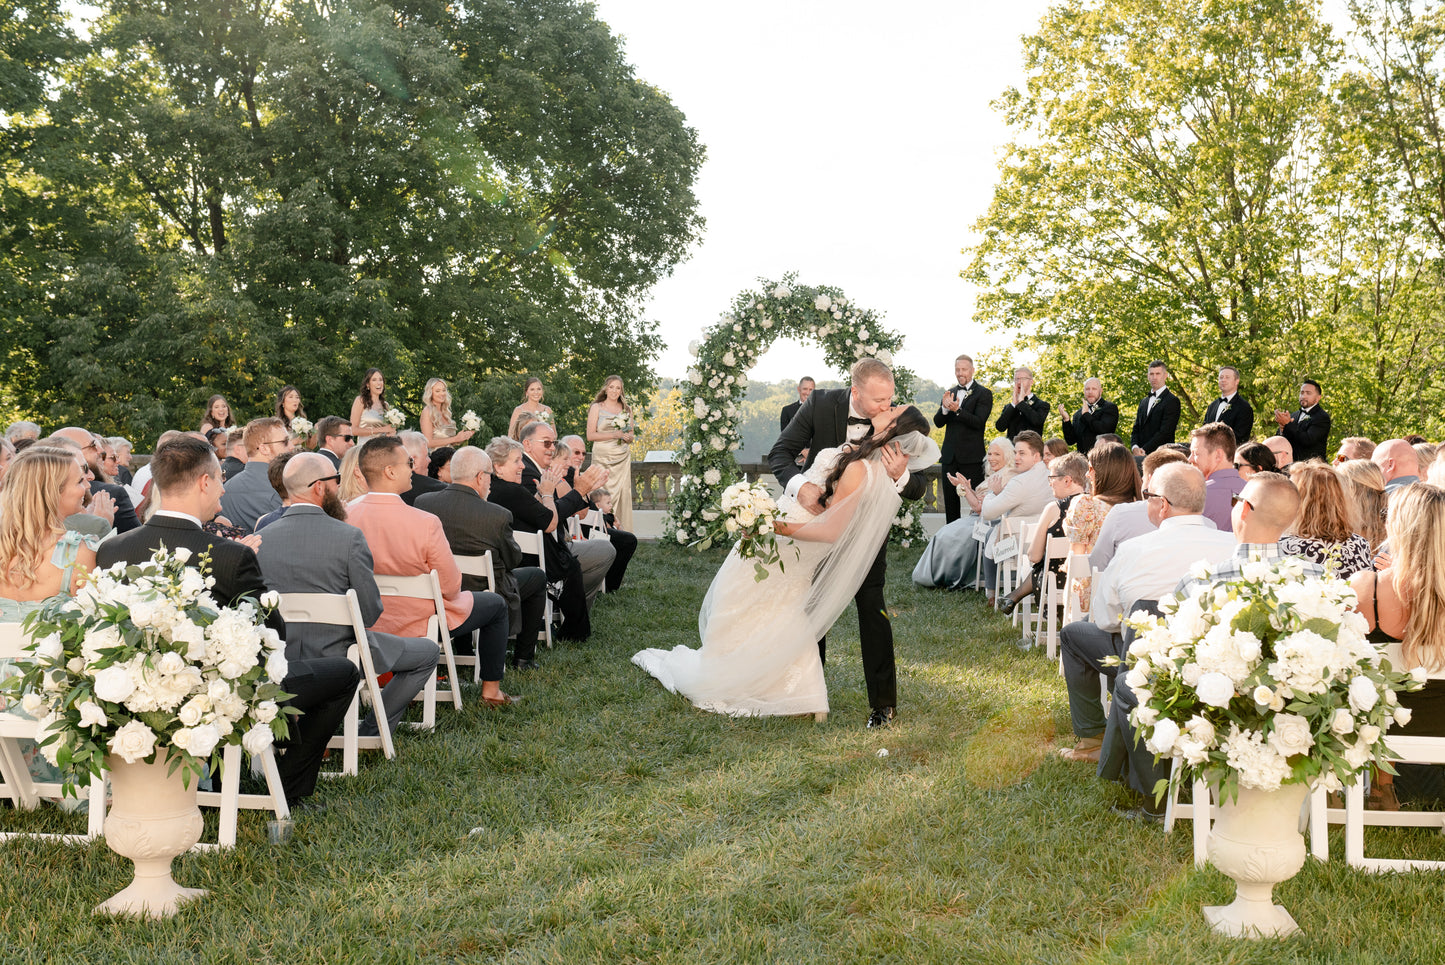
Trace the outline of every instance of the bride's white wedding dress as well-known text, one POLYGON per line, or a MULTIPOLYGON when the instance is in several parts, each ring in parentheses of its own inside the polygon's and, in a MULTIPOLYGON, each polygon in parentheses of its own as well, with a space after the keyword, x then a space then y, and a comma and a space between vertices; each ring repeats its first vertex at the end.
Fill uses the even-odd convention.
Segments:
MULTIPOLYGON (((766 580, 755 580, 755 560, 741 558, 735 546, 711 583, 699 614, 700 648, 648 649, 633 655, 633 662, 702 709, 737 716, 770 716, 827 713, 828 697, 817 643, 847 606, 871 566, 902 503, 893 482, 875 457, 863 463, 866 477, 859 488, 815 517, 789 496, 778 501, 784 520, 804 524, 796 538, 778 537, 781 563, 769 566, 766 580)), ((820 486, 840 454, 838 448, 822 450, 804 478, 820 486)))

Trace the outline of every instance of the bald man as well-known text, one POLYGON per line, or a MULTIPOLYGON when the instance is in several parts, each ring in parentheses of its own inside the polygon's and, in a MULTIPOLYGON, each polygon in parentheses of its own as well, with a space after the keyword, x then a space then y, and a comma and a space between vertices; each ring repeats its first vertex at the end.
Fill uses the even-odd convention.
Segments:
POLYGON ((1264 444, 1274 454, 1277 467, 1286 474, 1294 459, 1293 448, 1289 440, 1280 435, 1267 437, 1262 440, 1264 444))
POLYGON ((1419 480, 1419 458, 1414 448, 1402 438, 1385 440, 1377 446, 1371 456, 1371 460, 1380 470, 1385 483, 1385 490, 1387 494, 1419 480))

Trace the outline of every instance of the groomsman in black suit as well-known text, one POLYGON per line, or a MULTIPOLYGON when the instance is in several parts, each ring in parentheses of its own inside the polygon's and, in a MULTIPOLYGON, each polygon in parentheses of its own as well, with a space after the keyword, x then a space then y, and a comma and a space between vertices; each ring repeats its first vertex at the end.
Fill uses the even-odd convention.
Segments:
MULTIPOLYGON (((955 362, 955 373, 958 384, 944 394, 939 408, 933 419, 935 426, 945 429, 941 460, 943 479, 954 473, 965 475, 974 487, 980 486, 984 478, 983 462, 986 452, 985 434, 993 403, 992 393, 987 387, 974 380, 974 362, 969 355, 960 355, 955 362)), ((947 523, 960 518, 961 506, 956 487, 949 484, 942 485, 947 523)))
MULTIPOLYGON (((816 391, 781 435, 767 457, 774 477, 806 507, 818 511, 821 488, 803 480, 796 459, 805 448, 810 452, 803 471, 822 450, 864 438, 872 432, 870 419, 892 405, 896 385, 890 368, 877 359, 863 358, 852 366, 850 389, 816 391)), ((855 595, 863 665, 870 706, 867 728, 885 727, 895 718, 897 680, 891 624, 884 596, 887 541, 885 537, 871 568, 855 595)), ((923 474, 910 474, 905 464, 894 478, 904 499, 919 499, 928 485, 923 474)), ((819 641, 820 656, 825 654, 826 638, 819 641)), ((884 458, 884 467, 889 469, 889 458, 884 458)))
POLYGON ((814 390, 816 385, 815 380, 810 377, 803 377, 799 382, 797 388, 798 400, 783 407, 780 414, 780 430, 784 431, 814 390))
POLYGON ((1213 422, 1222 422, 1233 430, 1237 446, 1251 439, 1254 423, 1254 412, 1249 402, 1238 393, 1240 378, 1239 370, 1232 366, 1223 366, 1218 373, 1218 380, 1221 396, 1209 405, 1202 424, 1207 425, 1213 422))
POLYGON ((1130 439, 1131 451, 1137 456, 1148 455, 1164 444, 1174 442, 1180 415, 1180 401, 1166 387, 1168 372, 1165 364, 1161 359, 1150 362, 1147 375, 1151 390, 1139 403, 1130 439))
POLYGON ((1041 435, 1050 407, 1048 403, 1037 398, 1032 391, 1034 375, 1028 367, 1015 369, 1011 400, 1004 408, 994 427, 1004 433, 1011 443, 1021 431, 1034 431, 1041 435))
POLYGON ((1075 445, 1078 452, 1087 455, 1093 448, 1099 435, 1116 432, 1120 414, 1116 404, 1102 398, 1102 383, 1096 376, 1085 380, 1083 388, 1083 402, 1079 409, 1071 415, 1066 408, 1061 408, 1063 438, 1067 444, 1075 445))
POLYGON ((1278 434, 1290 442, 1296 463, 1315 458, 1325 461, 1331 421, 1329 413, 1320 406, 1322 391, 1318 382, 1312 379, 1306 379, 1301 384, 1299 393, 1300 409, 1292 414, 1276 408, 1274 419, 1279 426, 1278 434))

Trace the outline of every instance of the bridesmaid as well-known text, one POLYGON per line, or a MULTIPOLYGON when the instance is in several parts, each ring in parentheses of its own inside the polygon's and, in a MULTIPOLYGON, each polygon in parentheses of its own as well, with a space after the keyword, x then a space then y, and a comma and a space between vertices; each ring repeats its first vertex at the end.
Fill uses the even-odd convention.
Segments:
POLYGON ((298 389, 292 385, 286 385, 278 392, 274 415, 280 419, 294 443, 298 442, 298 437, 291 427, 293 419, 298 418, 307 419, 298 389))
POLYGON ((236 425, 229 405, 223 394, 216 394, 211 396, 206 405, 205 414, 201 422, 200 431, 206 432, 213 428, 231 428, 236 425))
POLYGON ((614 515, 619 529, 632 531, 631 444, 635 438, 631 407, 625 400, 623 382, 620 376, 613 375, 608 377, 589 409, 587 425, 587 440, 593 443, 593 462, 607 468, 608 476, 605 488, 612 497, 614 515))
POLYGON ((373 368, 367 370, 362 380, 358 396, 354 400, 351 408, 350 421, 355 436, 394 435, 396 430, 386 422, 384 417, 387 409, 384 377, 379 369, 373 368))
POLYGON ((431 378, 426 384, 423 394, 423 406, 419 419, 420 431, 426 437, 428 448, 434 450, 440 447, 454 447, 466 442, 474 433, 470 430, 458 431, 451 409, 451 399, 447 383, 442 378, 431 378))
POLYGON ((515 440, 521 427, 519 421, 524 414, 530 414, 533 418, 555 426, 553 411, 542 402, 544 387, 540 378, 530 376, 525 383, 523 401, 513 411, 509 424, 507 436, 515 440))

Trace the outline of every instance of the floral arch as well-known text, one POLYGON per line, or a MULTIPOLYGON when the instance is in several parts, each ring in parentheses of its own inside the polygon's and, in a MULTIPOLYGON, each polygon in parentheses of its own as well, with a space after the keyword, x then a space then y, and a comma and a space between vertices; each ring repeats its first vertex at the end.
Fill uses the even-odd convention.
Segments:
MULTIPOLYGON (((671 499, 666 531, 681 544, 693 543, 707 535, 702 514, 716 506, 723 489, 740 477, 735 455, 741 440, 735 424, 747 389, 747 372, 778 336, 791 336, 813 341, 824 349, 827 364, 846 374, 857 359, 873 356, 892 366, 894 353, 902 346, 902 336, 882 326, 881 316, 852 302, 835 286, 796 286, 794 272, 776 282, 759 278, 761 290, 745 290, 735 298, 730 312, 688 347, 695 360, 681 385, 685 422, 677 457, 682 473, 678 492, 671 499)), ((920 514, 908 506, 901 513, 893 535, 905 540, 922 535, 920 514)), ((911 398, 913 373, 895 367, 896 398, 911 398)))

